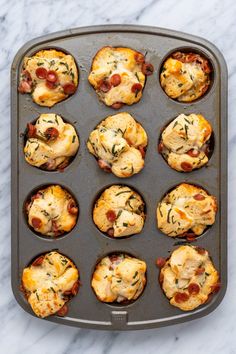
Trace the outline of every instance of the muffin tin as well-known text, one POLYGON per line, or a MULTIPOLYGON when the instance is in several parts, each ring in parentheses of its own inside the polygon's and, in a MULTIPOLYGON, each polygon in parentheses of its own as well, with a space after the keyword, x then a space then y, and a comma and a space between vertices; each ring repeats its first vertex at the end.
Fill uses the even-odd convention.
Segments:
POLYGON ((80 327, 128 330, 154 328, 182 322, 204 316, 212 311, 219 305, 226 291, 227 275, 227 68, 222 55, 214 45, 203 39, 178 32, 151 27, 115 25, 113 26, 100 26, 74 29, 49 35, 30 41, 19 50, 13 62, 11 79, 12 91, 11 103, 12 109, 12 286, 15 297, 24 310, 33 315, 31 308, 20 291, 22 270, 38 255, 51 250, 56 250, 72 259, 80 272, 81 287, 78 294, 69 302, 69 311, 66 317, 50 316, 48 321, 80 327), (192 244, 207 248, 220 275, 222 286, 220 292, 215 295, 211 301, 193 311, 185 313, 170 305, 163 293, 158 282, 159 271, 155 264, 157 257, 166 257, 184 240, 168 238, 158 230, 156 224, 156 210, 157 204, 167 191, 183 181, 199 185, 217 197, 219 207, 215 224, 192 244), (96 94, 87 79, 93 57, 100 48, 107 45, 131 47, 143 53, 147 52, 146 59, 154 65, 155 71, 147 80, 141 101, 131 106, 125 106, 116 112, 99 101, 96 94), (123 111, 131 113, 142 125, 147 132, 149 140, 145 161, 145 167, 140 173, 130 178, 120 179, 113 175, 103 172, 95 163, 94 158, 86 149, 86 141, 91 131, 104 117, 123 111), (46 48, 54 48, 73 54, 79 69, 80 77, 78 89, 74 95, 56 105, 51 109, 35 105, 29 95, 22 95, 17 92, 18 80, 24 56, 29 55, 46 48), (207 166, 186 174, 172 170, 157 151, 157 147, 160 131, 168 122, 181 113, 201 113, 209 120, 213 127, 215 142, 213 154, 207 166), (23 152, 25 128, 28 122, 33 122, 41 113, 54 112, 75 126, 80 138, 80 149, 71 164, 62 172, 49 172, 32 167, 25 161, 23 152), (147 284, 143 293, 135 302, 126 305, 100 303, 90 286, 91 277, 97 262, 106 255, 118 252, 127 253, 145 261, 147 265, 147 284), (97 229, 92 220, 92 209, 94 201, 101 191, 113 184, 125 184, 138 191, 146 203, 147 216, 142 232, 131 237, 118 240, 109 238, 97 229), (73 230, 60 238, 48 239, 34 233, 27 225, 23 210, 24 202, 33 191, 49 184, 58 184, 70 191, 79 203, 79 218, 73 230), (204 97, 192 103, 180 103, 169 98, 162 89, 159 82, 159 72, 164 59, 175 50, 189 50, 203 53, 211 62, 214 72, 212 85, 204 97))

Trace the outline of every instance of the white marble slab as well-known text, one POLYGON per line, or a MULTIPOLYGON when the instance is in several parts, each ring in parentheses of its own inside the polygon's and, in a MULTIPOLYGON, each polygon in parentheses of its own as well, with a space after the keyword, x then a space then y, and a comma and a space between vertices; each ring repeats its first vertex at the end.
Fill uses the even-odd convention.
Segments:
POLYGON ((4 354, 43 354, 65 354, 84 353, 89 354, 104 353, 170 353, 180 354, 190 353, 227 354, 236 353, 236 328, 235 324, 236 302, 236 189, 236 71, 236 2, 232 0, 221 1, 217 0, 185 0, 181 1, 169 0, 70 0, 27 0, 29 1, 0 0, 0 41, 1 45, 0 66, 1 111, 0 126, 0 156, 2 156, 0 168, 0 212, 1 218, 0 251, 0 352, 4 354), (213 42, 223 53, 228 63, 229 75, 229 183, 230 196, 229 207, 229 280, 228 291, 221 305, 209 316, 192 322, 161 329, 126 333, 83 330, 53 324, 31 317, 20 308, 13 297, 10 284, 10 123, 10 91, 9 76, 11 62, 17 50, 28 40, 47 33, 74 27, 110 23, 126 23, 153 25, 184 31, 204 37, 213 42))

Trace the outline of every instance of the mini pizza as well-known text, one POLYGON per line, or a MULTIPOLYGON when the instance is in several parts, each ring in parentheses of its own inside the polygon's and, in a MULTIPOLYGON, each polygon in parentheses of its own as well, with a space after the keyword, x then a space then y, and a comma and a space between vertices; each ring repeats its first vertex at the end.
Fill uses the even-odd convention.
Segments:
POLYGON ((115 255, 108 256, 102 259, 97 265, 93 275, 91 285, 98 299, 103 302, 120 302, 136 300, 140 296, 144 289, 146 282, 146 263, 143 261, 129 256, 125 254, 113 254, 115 255))
POLYGON ((120 109, 124 104, 131 105, 137 102, 141 99, 143 89, 145 84, 146 76, 151 75, 154 70, 152 64, 145 62, 145 56, 141 53, 129 48, 121 47, 116 47, 116 48, 107 46, 98 51, 93 60, 91 70, 88 79, 90 83, 94 88, 100 100, 108 106, 110 106, 115 109, 120 109))
POLYGON ((192 52, 188 53, 180 52, 180 51, 172 54, 163 64, 160 76, 160 82, 162 87, 167 95, 171 98, 177 100, 181 102, 191 102, 201 97, 208 89, 211 83, 210 74, 212 70, 211 66, 209 62, 206 58, 199 54, 193 53, 192 52))
POLYGON ((78 270, 72 261, 63 255, 55 251, 53 251, 40 256, 36 259, 27 267, 23 270, 22 279, 22 285, 21 289, 24 293, 34 313, 39 317, 43 318, 55 314, 61 316, 65 316, 68 310, 67 303, 71 298, 77 294, 79 286, 79 274, 78 270))
POLYGON ((112 237, 118 238, 140 233, 143 227, 145 219, 145 205, 140 195, 129 187, 121 185, 113 185, 105 190, 98 199, 95 204, 93 211, 93 220, 98 229, 112 237))
POLYGON ((74 94, 78 85, 78 71, 73 57, 60 51, 51 49, 47 50, 42 50, 30 57, 26 57, 24 58, 22 70, 20 76, 20 80, 18 89, 20 93, 30 93, 34 102, 41 106, 51 107, 55 104, 65 99, 70 95, 74 94))
POLYGON ((87 145, 89 152, 95 156, 98 162, 99 167, 108 172, 112 172, 118 177, 124 178, 139 173, 144 166, 144 161, 147 144, 147 134, 141 125, 128 113, 123 112, 118 114, 108 117, 99 124, 91 133, 88 140, 87 145))
POLYGON ((207 227, 214 224, 217 210, 217 202, 215 197, 210 195, 203 189, 194 185, 182 183, 166 195, 158 205, 157 210, 157 226, 163 233, 171 237, 188 237, 190 240, 202 234, 207 227))
POLYGON ((209 122, 200 114, 191 114, 189 115, 181 114, 176 118, 165 128, 161 134, 158 150, 160 152, 171 168, 183 172, 190 172, 193 170, 198 169, 207 164, 212 150, 212 142, 211 138, 212 134, 212 128, 209 122))
POLYGON ((37 232, 46 236, 56 237, 72 230, 76 223, 78 215, 78 207, 74 199, 69 192, 64 189, 58 185, 51 185, 44 189, 37 191, 26 204, 26 211, 28 220, 28 224, 37 232))
POLYGON ((170 300, 170 304, 179 308, 184 311, 188 311, 193 310, 206 302, 211 294, 219 290, 220 288, 219 275, 212 262, 207 251, 202 248, 186 245, 180 247, 173 251, 169 259, 165 260, 161 258, 157 260, 158 267, 161 267, 159 279, 162 288, 166 296, 170 300))
POLYGON ((71 124, 65 123, 59 115, 53 113, 49 114, 41 114, 34 125, 30 123, 27 126, 27 140, 24 149, 25 159, 29 164, 42 169, 50 171, 59 169, 61 170, 68 166, 68 165, 77 152, 79 147, 79 139, 75 130, 71 124))

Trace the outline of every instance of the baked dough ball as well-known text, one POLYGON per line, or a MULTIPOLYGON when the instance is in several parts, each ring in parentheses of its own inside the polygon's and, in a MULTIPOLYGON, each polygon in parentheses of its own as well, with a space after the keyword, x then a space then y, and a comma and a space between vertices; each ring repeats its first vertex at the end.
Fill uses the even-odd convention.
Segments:
POLYGON ((146 282, 146 263, 143 261, 129 256, 125 254, 118 254, 105 257, 98 263, 93 274, 91 285, 98 299, 103 302, 119 302, 135 300, 140 296, 144 289, 146 282))
POLYGON ((161 268, 159 280, 163 290, 167 298, 170 299, 170 304, 179 308, 184 311, 189 311, 194 309, 205 303, 208 299, 210 294, 219 290, 220 285, 219 282, 219 275, 212 262, 207 251, 202 248, 186 245, 175 249, 170 257, 161 268))
POLYGON ((79 140, 76 132, 74 128, 71 124, 65 123, 59 115, 53 113, 51 114, 41 114, 34 125, 30 123, 27 126, 28 130, 27 135, 27 140, 24 149, 25 158, 28 163, 34 166, 47 170, 63 169, 68 165, 71 159, 76 153, 79 147, 79 140))
POLYGON ((58 252, 52 251, 39 257, 30 265, 23 270, 22 281, 22 289, 32 309, 37 316, 43 318, 55 314, 57 314, 61 316, 66 314, 68 309, 66 304, 71 297, 77 295, 79 284, 79 274, 78 270, 71 260, 58 252))
POLYGON ((99 50, 96 54, 93 60, 91 70, 88 79, 90 83, 96 91, 100 100, 108 106, 110 106, 115 109, 119 108, 124 104, 131 105, 139 101, 142 96, 142 91, 144 87, 146 75, 152 74, 154 69, 151 63, 145 63, 145 56, 142 54, 132 49, 123 47, 116 47, 116 48, 107 46, 99 50))
POLYGON ((160 81, 161 85, 165 92, 168 96, 181 102, 191 102, 199 98, 206 92, 209 87, 210 83, 210 74, 212 70, 209 61, 204 57, 198 54, 194 53, 174 52, 164 63, 161 72, 160 77, 160 81))
POLYGON ((211 149, 211 140, 212 128, 209 122, 200 114, 191 114, 189 115, 181 114, 171 122, 162 132, 158 150, 163 156, 171 168, 183 172, 190 172, 195 169, 197 169, 207 164, 211 149))
POLYGON ((123 112, 118 114, 108 117, 99 124, 91 133, 88 140, 87 145, 89 152, 93 154, 98 160, 98 165, 107 172, 113 172, 116 176, 125 178, 137 173, 144 167, 144 160, 147 143, 147 134, 141 125, 135 121, 135 120, 129 113, 123 112))
POLYGON ((145 205, 140 195, 129 187, 121 185, 113 185, 105 190, 98 199, 95 204, 93 211, 93 220, 99 230, 105 233, 112 237, 122 237, 140 233, 143 227, 145 219, 144 208, 145 210, 145 205))
POLYGON ((186 183, 182 183, 166 195, 158 205, 157 210, 157 226, 163 233, 171 237, 194 237, 202 234, 207 226, 214 224, 217 210, 217 202, 215 197, 210 195, 202 188, 186 183))
POLYGON ((20 77, 20 81, 18 89, 20 93, 31 93, 33 101, 38 105, 50 107, 66 98, 70 95, 74 94, 78 85, 78 71, 73 57, 60 51, 50 49, 48 50, 42 50, 30 57, 25 57, 23 63, 22 71, 20 77))
POLYGON ((31 197, 30 201, 26 203, 26 211, 29 225, 37 232, 46 236, 56 237, 72 230, 76 223, 77 218, 78 214, 78 207, 73 197, 66 190, 62 188, 58 185, 51 185, 44 189, 37 191, 37 193, 31 197))

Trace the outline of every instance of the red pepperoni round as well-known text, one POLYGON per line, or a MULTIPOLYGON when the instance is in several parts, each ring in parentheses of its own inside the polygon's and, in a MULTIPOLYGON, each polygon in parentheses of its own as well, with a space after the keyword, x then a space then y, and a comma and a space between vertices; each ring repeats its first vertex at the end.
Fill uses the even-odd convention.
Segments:
POLYGON ((145 148, 143 146, 139 146, 138 148, 142 156, 142 158, 144 158, 146 154, 145 148))
POLYGON ((99 167, 102 169, 106 172, 111 172, 111 167, 108 163, 101 159, 99 159, 98 162, 99 167))
POLYGON ((205 272, 205 268, 203 267, 198 268, 195 272, 195 275, 201 275, 205 272))
POLYGON ((181 164, 181 168, 186 172, 191 172, 192 170, 192 164, 191 164, 187 162, 182 162, 181 164))
POLYGON ((115 87, 119 85, 121 82, 121 76, 119 74, 115 74, 111 76, 109 82, 110 80, 110 84, 115 87))
POLYGON ((187 153, 189 156, 194 157, 198 157, 200 153, 201 152, 195 149, 190 149, 187 153))
POLYGON ((76 205, 75 201, 71 199, 68 204, 67 207, 68 212, 73 215, 77 215, 78 211, 78 207, 76 205))
POLYGON ((221 287, 221 284, 219 283, 217 283, 212 286, 211 287, 213 293, 215 293, 219 291, 221 287))
POLYGON ((159 268, 161 268, 165 265, 166 261, 165 258, 161 257, 159 257, 158 259, 157 257, 156 264, 159 268))
POLYGON ((42 223, 41 219, 37 217, 33 217, 31 221, 32 225, 35 229, 39 229, 42 225, 42 223))
POLYGON ((57 315, 61 317, 64 317, 68 312, 68 307, 65 303, 57 312, 57 315))
POLYGON ((154 70, 154 68, 152 64, 150 63, 146 63, 148 62, 142 64, 142 69, 141 69, 143 74, 147 76, 149 76, 153 74, 154 70))
POLYGON ((99 87, 100 91, 104 92, 104 93, 108 92, 111 88, 111 83, 110 85, 109 81, 105 80, 101 80, 99 84, 99 87))
POLYGON ((141 91, 143 86, 139 83, 136 83, 132 85, 131 90, 132 92, 136 94, 141 91))
POLYGON ((55 89, 56 87, 56 83, 51 82, 47 80, 46 79, 46 84, 47 88, 51 89, 55 89))
POLYGON ((114 103, 110 106, 114 109, 119 109, 125 104, 121 102, 116 102, 114 103))
POLYGON ((68 83, 63 86, 64 93, 68 95, 71 95, 75 93, 76 89, 76 87, 74 83, 72 82, 70 83, 68 83))
POLYGON ((106 214, 106 216, 108 220, 108 221, 113 222, 115 221, 117 217, 115 212, 112 210, 108 210, 106 214))
POLYGON ((200 286, 196 283, 190 283, 188 287, 188 290, 189 294, 193 295, 197 295, 200 291, 200 286))
POLYGON ((74 296, 78 293, 79 287, 79 281, 78 281, 76 282, 75 282, 71 290, 72 295, 74 295, 74 296))
POLYGON ((40 266, 42 263, 44 259, 44 256, 39 256, 39 257, 35 259, 32 263, 33 266, 40 266))
POLYGON ((144 55, 142 53, 136 52, 134 56, 135 60, 138 64, 140 64, 144 63, 145 59, 144 55))
POLYGON ((158 145, 158 152, 161 153, 162 153, 164 146, 163 142, 160 142, 158 145))
POLYGON ((58 77, 56 71, 52 70, 49 70, 47 73, 46 77, 47 81, 52 82, 50 83, 55 83, 57 81, 58 77))
POLYGON ((32 82, 32 78, 30 72, 28 70, 24 70, 22 73, 22 79, 27 82, 30 83, 32 82))
POLYGON ((48 73, 47 69, 43 67, 38 67, 40 68, 37 68, 35 72, 37 77, 40 79, 46 79, 48 73))
POLYGON ((206 251, 204 248, 196 246, 198 247, 195 248, 197 252, 201 255, 203 255, 207 252, 206 251))
POLYGON ((107 233, 110 237, 114 237, 114 229, 113 228, 109 228, 107 231, 107 233))
POLYGON ((115 262, 119 259, 118 255, 114 254, 114 255, 109 256, 109 258, 112 263, 115 262))
POLYGON ((57 129, 53 127, 48 127, 50 128, 47 128, 44 134, 47 139, 47 140, 52 141, 57 139, 59 135, 59 133, 57 129))
POLYGON ((187 293, 183 292, 184 293, 177 292, 174 297, 175 301, 178 303, 184 302, 188 300, 189 299, 189 295, 187 293))
POLYGON ((199 194, 194 195, 193 197, 195 200, 200 201, 205 200, 205 196, 203 196, 203 195, 199 193, 199 194))
POLYGON ((28 138, 31 138, 35 137, 36 133, 36 129, 35 125, 34 125, 30 123, 28 123, 27 126, 27 134, 28 138))
POLYGON ((31 93, 32 89, 31 83, 30 83, 26 81, 22 80, 22 82, 21 80, 18 87, 18 91, 23 94, 24 93, 31 93))

